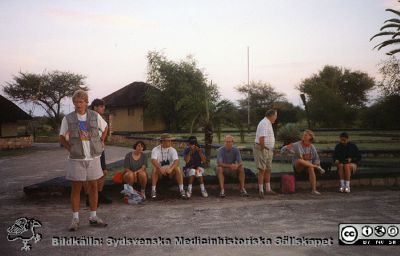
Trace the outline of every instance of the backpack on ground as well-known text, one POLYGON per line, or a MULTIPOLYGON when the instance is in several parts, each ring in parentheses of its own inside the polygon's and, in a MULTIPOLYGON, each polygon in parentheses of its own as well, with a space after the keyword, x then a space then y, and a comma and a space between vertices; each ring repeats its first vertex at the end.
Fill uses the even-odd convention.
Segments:
POLYGON ((281 180, 281 190, 282 194, 290 194, 295 193, 295 176, 293 175, 282 175, 281 180))
POLYGON ((124 195, 124 202, 127 204, 143 204, 144 202, 144 198, 142 194, 136 190, 132 188, 133 187, 127 184, 124 184, 124 189, 120 193, 124 195))

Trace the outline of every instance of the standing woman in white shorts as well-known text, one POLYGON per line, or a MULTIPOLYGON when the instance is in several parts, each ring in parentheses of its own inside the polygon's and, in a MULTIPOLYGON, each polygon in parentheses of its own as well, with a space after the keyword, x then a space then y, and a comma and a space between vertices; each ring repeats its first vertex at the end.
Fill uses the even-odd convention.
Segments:
POLYGON ((99 226, 103 227, 108 225, 96 215, 98 196, 97 181, 103 174, 100 161, 100 157, 103 151, 104 140, 107 132, 106 130, 107 124, 101 116, 96 112, 88 109, 88 94, 82 90, 77 90, 73 95, 72 99, 75 107, 75 111, 67 115, 63 118, 60 130, 60 142, 69 152, 68 166, 67 170, 66 179, 71 180, 71 203, 73 216, 69 230, 74 231, 78 230, 79 226, 80 194, 82 187, 86 181, 88 185, 88 189, 90 210, 89 224, 93 226, 99 226))

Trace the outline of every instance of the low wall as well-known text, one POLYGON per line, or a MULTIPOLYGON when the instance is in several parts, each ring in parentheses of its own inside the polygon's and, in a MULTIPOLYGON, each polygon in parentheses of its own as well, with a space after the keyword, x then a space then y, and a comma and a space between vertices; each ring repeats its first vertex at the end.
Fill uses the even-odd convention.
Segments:
POLYGON ((0 137, 0 150, 13 149, 23 148, 32 147, 33 141, 33 137, 31 136, 12 136, 10 137, 0 137))
MULTIPOLYGON (((351 187, 356 189, 363 188, 371 189, 376 188, 394 189, 398 190, 400 187, 400 172, 382 172, 373 173, 356 173, 351 180, 351 187)), ((71 187, 71 183, 62 176, 50 180, 24 187, 24 193, 28 196, 46 197, 47 196, 69 196, 71 187)), ((337 191, 339 184, 337 173, 329 173, 326 175, 317 177, 317 186, 319 190, 323 192, 330 191, 337 191)), ((204 176, 204 182, 211 195, 217 196, 219 191, 218 178, 214 175, 212 176, 204 176)), ((104 190, 108 193, 118 196, 122 188, 122 184, 115 184, 110 180, 106 180, 104 190)), ((310 191, 310 185, 307 179, 303 177, 296 177, 296 191, 310 191)), ((159 190, 177 190, 178 188, 174 180, 166 179, 158 183, 159 190)), ((282 174, 292 174, 290 173, 273 173, 271 179, 271 186, 276 192, 280 192, 281 178, 282 174)), ((249 192, 254 196, 258 187, 257 177, 246 177, 246 188, 253 191, 249 192)), ((239 183, 237 179, 225 178, 225 189, 230 190, 237 190, 239 183)), ((149 190, 151 186, 151 180, 150 178, 146 189, 149 190)), ((195 180, 194 189, 198 189, 197 180, 195 180)), ((183 183, 186 185, 188 181, 186 176, 183 183)))

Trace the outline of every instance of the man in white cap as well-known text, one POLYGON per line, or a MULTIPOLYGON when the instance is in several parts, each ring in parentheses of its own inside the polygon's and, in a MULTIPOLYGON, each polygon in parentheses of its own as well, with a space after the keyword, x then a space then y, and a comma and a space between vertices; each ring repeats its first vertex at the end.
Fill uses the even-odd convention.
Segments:
POLYGON ((162 134, 160 139, 161 143, 159 146, 153 148, 151 155, 151 162, 153 167, 152 172, 152 185, 151 198, 153 199, 157 198, 156 187, 159 178, 165 177, 170 178, 175 178, 178 184, 181 198, 186 199, 187 198, 186 193, 183 187, 183 175, 179 167, 179 160, 178 155, 176 149, 171 146, 172 140, 170 134, 165 133, 162 134))

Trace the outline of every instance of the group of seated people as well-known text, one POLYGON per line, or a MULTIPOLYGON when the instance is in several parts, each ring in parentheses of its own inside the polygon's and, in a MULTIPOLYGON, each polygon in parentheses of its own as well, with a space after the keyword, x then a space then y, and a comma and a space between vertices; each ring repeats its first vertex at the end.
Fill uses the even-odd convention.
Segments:
MULTIPOLYGON (((156 200, 157 196, 156 186, 159 180, 164 179, 175 179, 178 185, 180 197, 183 199, 191 198, 193 182, 197 178, 200 184, 201 196, 208 197, 203 178, 206 159, 204 149, 200 147, 195 136, 189 137, 188 144, 183 153, 184 160, 186 164, 181 172, 179 164, 179 157, 176 149, 172 147, 172 137, 168 134, 162 134, 160 140, 160 144, 152 149, 151 154, 151 164, 152 168, 151 179, 151 198, 156 200), (188 181, 187 192, 184 188, 183 177, 188 177, 188 181)), ((284 154, 288 152, 293 154, 292 162, 293 168, 296 173, 306 172, 308 174, 311 190, 315 194, 320 194, 316 189, 316 172, 325 173, 325 171, 320 165, 320 159, 317 151, 313 143, 314 135, 311 130, 305 130, 300 141, 284 146, 280 152, 284 154)), ((245 172, 243 163, 239 149, 233 145, 233 136, 227 134, 224 141, 224 146, 218 149, 217 158, 217 166, 215 171, 219 181, 220 193, 220 197, 225 197, 224 183, 225 177, 230 177, 239 179, 241 196, 248 196, 245 186, 245 172)), ((350 179, 351 173, 357 169, 357 165, 361 158, 360 154, 356 145, 350 142, 348 134, 344 132, 340 136, 340 142, 336 146, 333 155, 333 160, 337 168, 340 179, 340 192, 350 193, 350 179)), ((133 151, 125 155, 123 181, 131 186, 136 183, 140 185, 142 197, 146 198, 145 194, 145 190, 147 182, 147 173, 146 171, 148 159, 144 151, 146 147, 145 143, 141 141, 137 141, 133 146, 133 151)))
MULTIPOLYGON (((316 190, 316 170, 322 175, 326 172, 322 167, 318 153, 314 145, 312 144, 314 140, 314 133, 310 130, 305 130, 300 141, 286 145, 281 149, 281 153, 291 152, 293 154, 292 163, 293 168, 296 173, 306 172, 308 175, 312 193, 318 195, 321 193, 316 190)), ((340 183, 339 192, 350 193, 350 180, 351 174, 355 172, 358 164, 361 159, 361 155, 356 145, 349 141, 349 136, 345 131, 339 135, 339 143, 336 145, 332 156, 333 162, 337 167, 340 183)))
MULTIPOLYGON (((178 185, 180 197, 184 199, 191 198, 193 182, 197 178, 200 185, 201 195, 204 197, 209 197, 204 185, 204 166, 206 159, 204 149, 200 147, 195 136, 191 136, 188 141, 188 145, 183 152, 184 159, 186 164, 181 172, 179 164, 179 157, 176 149, 172 147, 172 137, 168 134, 162 134, 160 140, 160 144, 152 149, 151 154, 151 165, 152 167, 151 180, 152 185, 151 190, 151 198, 156 200, 157 196, 156 186, 159 180, 164 179, 175 179, 178 185), (188 177, 188 182, 187 191, 184 190, 183 179, 184 176, 188 177)), ((216 173, 218 177, 221 191, 220 196, 225 198, 224 185, 224 177, 226 176, 239 178, 240 184, 240 194, 243 196, 249 196, 244 186, 245 178, 244 168, 239 150, 233 146, 233 136, 226 136, 225 141, 225 145, 218 150, 216 173)), ((137 141, 133 146, 133 151, 128 153, 125 157, 124 162, 124 168, 123 181, 131 186, 136 183, 140 184, 141 194, 145 198, 145 190, 147 182, 147 156, 143 153, 147 146, 141 141, 137 141)))
MULTIPOLYGON (((172 139, 169 134, 162 134, 160 139, 161 144, 153 148, 151 155, 151 162, 152 168, 151 181, 152 185, 151 194, 151 198, 153 199, 157 198, 156 185, 157 187, 158 180, 165 178, 170 179, 175 179, 178 185, 181 198, 185 199, 191 197, 192 193, 192 185, 196 177, 199 181, 201 190, 202 197, 208 197, 208 194, 204 186, 203 173, 204 175, 204 164, 206 160, 204 149, 201 149, 195 136, 189 137, 189 144, 184 153, 184 159, 186 164, 182 172, 179 166, 179 158, 176 149, 172 147, 171 141, 172 139), (187 191, 184 190, 183 181, 184 175, 189 177, 187 191)), ((146 148, 145 144, 141 141, 137 141, 133 147, 133 151, 128 153, 125 157, 124 164, 124 170, 123 178, 124 182, 132 186, 135 182, 140 184, 142 197, 146 198, 145 191, 147 181, 147 174, 146 170, 147 166, 147 157, 143 152, 146 148)))

